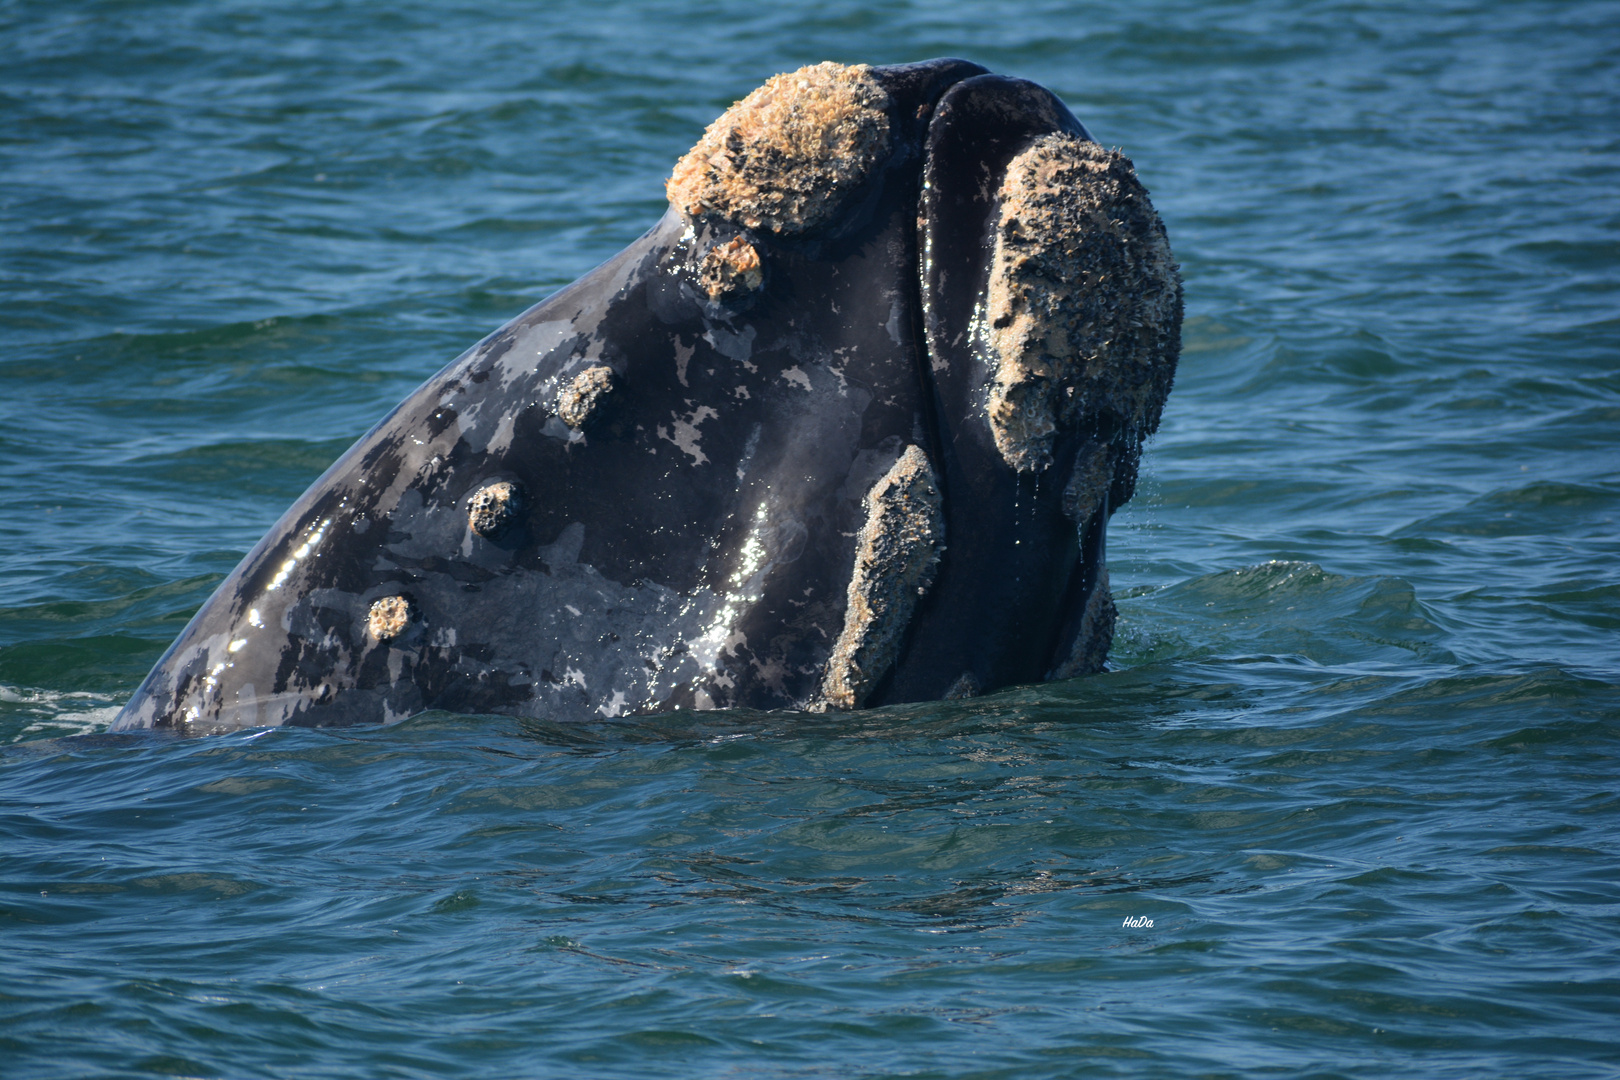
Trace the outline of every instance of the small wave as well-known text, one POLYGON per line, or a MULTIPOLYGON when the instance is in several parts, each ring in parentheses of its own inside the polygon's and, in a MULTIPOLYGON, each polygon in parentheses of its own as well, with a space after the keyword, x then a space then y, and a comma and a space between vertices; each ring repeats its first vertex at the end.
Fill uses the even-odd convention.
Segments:
POLYGON ((1572 530, 1596 524, 1610 526, 1614 512, 1620 504, 1620 492, 1607 485, 1537 481, 1523 486, 1495 490, 1474 498, 1464 506, 1419 520, 1397 531, 1396 536, 1422 535, 1437 532, 1481 537, 1532 536, 1566 534, 1572 530), (1593 522, 1589 519, 1603 514, 1602 521, 1593 522))
POLYGON ((1409 661, 1413 652, 1425 660, 1447 662, 1454 660, 1439 644, 1447 636, 1406 580, 1396 577, 1357 577, 1334 574, 1309 561, 1275 560, 1207 574, 1162 589, 1120 596, 1120 624, 1113 657, 1124 665, 1179 659, 1198 659, 1236 654, 1290 655, 1325 664, 1374 659, 1387 648, 1401 652, 1381 658, 1409 661))

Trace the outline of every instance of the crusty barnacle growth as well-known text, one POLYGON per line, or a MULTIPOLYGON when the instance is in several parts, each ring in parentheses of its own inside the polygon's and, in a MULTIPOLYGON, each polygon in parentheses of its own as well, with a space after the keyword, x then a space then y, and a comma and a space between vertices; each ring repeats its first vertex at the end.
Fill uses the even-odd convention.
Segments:
POLYGON ((834 708, 857 709, 895 661, 904 632, 920 597, 932 583, 943 547, 944 524, 939 487, 928 459, 919 446, 909 446, 894 465, 871 489, 864 499, 867 519, 859 535, 843 628, 829 658, 821 690, 826 703, 834 708))
POLYGON ((480 535, 492 539, 499 537, 515 522, 522 508, 522 494, 517 485, 507 481, 495 481, 482 486, 473 494, 468 504, 469 526, 480 535))
POLYGON ((1088 439, 1076 453, 1069 477, 1062 492, 1061 507, 1063 513, 1083 531, 1107 495, 1113 480, 1115 463, 1109 445, 1088 439))
POLYGON ((367 629, 371 637, 378 641, 388 641, 401 635, 415 618, 414 606, 408 596, 398 595, 378 599, 370 605, 367 617, 367 629))
POLYGON ((1156 429, 1179 355, 1182 290, 1164 229, 1127 157, 1067 133, 1041 136, 1010 162, 999 192, 1000 210, 986 303, 986 321, 994 371, 986 410, 997 446, 1006 462, 1020 472, 1046 468, 1056 432, 1083 419, 1107 417, 1126 442, 1139 442, 1156 429))
POLYGON ((849 66, 826 62, 773 77, 715 120, 694 148, 678 162, 665 187, 671 204, 690 218, 711 215, 750 229, 764 229, 781 236, 797 235, 825 225, 841 211, 847 198, 889 153, 889 97, 866 65, 849 66))
POLYGON ((557 416, 570 427, 577 429, 583 428, 603 397, 613 390, 613 370, 605 365, 593 365, 576 375, 560 389, 557 399, 557 416))
POLYGON ((698 279, 713 302, 720 303, 740 300, 761 287, 763 280, 763 269, 758 252, 747 240, 739 236, 723 244, 717 244, 707 252, 699 267, 698 279))

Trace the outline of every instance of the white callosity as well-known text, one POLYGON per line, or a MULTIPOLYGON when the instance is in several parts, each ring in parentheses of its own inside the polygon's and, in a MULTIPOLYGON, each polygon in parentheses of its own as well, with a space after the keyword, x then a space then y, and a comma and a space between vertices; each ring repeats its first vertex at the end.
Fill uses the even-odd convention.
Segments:
POLYGON ((579 429, 584 427, 603 398, 612 391, 614 383, 613 370, 605 365, 593 365, 578 374, 559 391, 557 401, 557 416, 571 428, 579 429))
POLYGON ((367 619, 367 627, 371 636, 378 641, 388 641, 402 634, 414 618, 413 606, 408 598, 403 596, 390 596, 376 600, 369 608, 367 619))
POLYGON ((867 517, 859 534, 843 627, 828 662, 821 691, 827 705, 841 709, 858 708, 894 663, 917 602, 932 583, 944 545, 944 520, 938 481, 925 453, 916 445, 908 446, 888 472, 871 488, 864 501, 867 517))
POLYGON ((1087 420, 1106 420, 1128 442, 1138 443, 1156 428, 1178 359, 1183 290, 1164 229, 1128 158, 1071 134, 1057 133, 1038 138, 1010 162, 998 194, 1000 209, 985 308, 985 323, 993 371, 986 412, 997 447, 1008 465, 1021 472, 1046 469, 1057 431, 1087 420))
POLYGON ((677 164, 665 187, 670 203, 690 219, 709 215, 743 227, 788 236, 809 232, 835 220, 851 194, 887 156, 890 142, 889 97, 867 66, 825 62, 773 77, 712 122, 699 142, 677 164))
POLYGON ((480 487, 469 500, 469 526, 481 536, 493 539, 503 534, 517 518, 522 508, 521 492, 517 485, 507 481, 496 481, 480 487))

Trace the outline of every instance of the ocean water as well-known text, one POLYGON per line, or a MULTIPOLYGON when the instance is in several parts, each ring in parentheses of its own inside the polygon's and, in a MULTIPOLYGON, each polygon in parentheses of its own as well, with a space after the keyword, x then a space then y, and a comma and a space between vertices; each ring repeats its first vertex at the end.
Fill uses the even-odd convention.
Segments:
POLYGON ((843 3, 289 3, 0 1, 0 1077, 1614 1077, 1620 1066, 1620 19, 1613 3, 843 3), (1122 618, 1110 672, 1088 679, 840 717, 712 712, 576 726, 434 713, 380 730, 250 732, 200 740, 98 734, 214 585, 321 469, 415 385, 482 334, 619 250, 662 212, 662 178, 711 118, 770 74, 825 59, 887 63, 957 54, 1055 89, 1100 140, 1130 154, 1166 222, 1187 283, 1186 354, 1136 499, 1113 519, 1109 555, 1122 618))

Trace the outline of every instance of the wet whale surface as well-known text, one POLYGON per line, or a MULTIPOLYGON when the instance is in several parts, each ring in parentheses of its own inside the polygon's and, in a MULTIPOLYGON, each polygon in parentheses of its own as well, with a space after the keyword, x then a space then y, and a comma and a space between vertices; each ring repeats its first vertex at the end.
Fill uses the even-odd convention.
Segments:
POLYGON ((1103 542, 1109 514, 1131 496, 1142 441, 1156 427, 1179 352, 1180 285, 1161 226, 1125 158, 1097 146, 1059 100, 1040 87, 952 59, 884 69, 821 64, 772 79, 717 120, 671 176, 666 216, 611 261, 508 323, 429 380, 350 449, 291 508, 215 592, 125 707, 115 728, 168 727, 199 734, 257 725, 391 722, 430 708, 573 719, 691 708, 847 708, 946 697, 1100 669, 1113 627, 1103 542))

